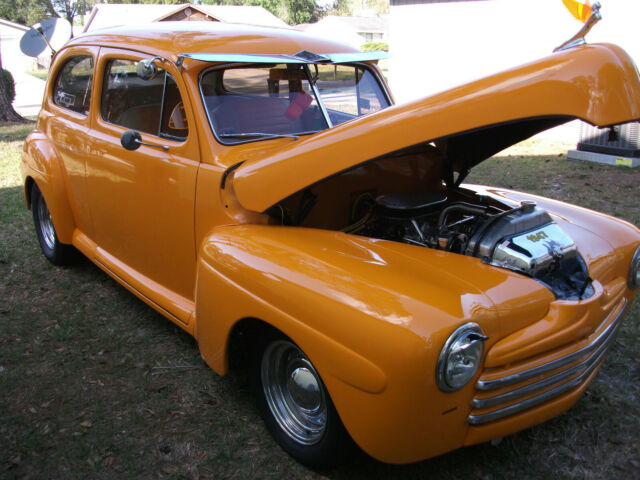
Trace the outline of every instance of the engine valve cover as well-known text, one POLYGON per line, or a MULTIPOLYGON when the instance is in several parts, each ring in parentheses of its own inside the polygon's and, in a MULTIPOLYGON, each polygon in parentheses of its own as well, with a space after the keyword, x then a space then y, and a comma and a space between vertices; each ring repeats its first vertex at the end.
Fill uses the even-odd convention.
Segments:
POLYGON ((560 260, 569 260, 577 255, 577 248, 572 239, 555 223, 550 223, 543 226, 521 234, 506 238, 497 244, 490 259, 490 264, 522 272, 531 276, 544 273, 558 266, 560 260))

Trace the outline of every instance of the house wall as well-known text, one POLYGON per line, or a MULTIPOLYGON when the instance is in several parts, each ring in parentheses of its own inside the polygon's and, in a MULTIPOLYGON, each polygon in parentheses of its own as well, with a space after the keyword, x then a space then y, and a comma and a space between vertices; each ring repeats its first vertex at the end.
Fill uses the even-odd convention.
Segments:
MULTIPOLYGON (((396 100, 400 103, 434 93, 551 54, 553 49, 577 32, 582 24, 574 19, 565 9, 561 0, 484 0, 456 1, 392 0, 390 11, 390 48, 389 79, 396 100)), ((640 18, 640 1, 620 0, 604 0, 601 12, 604 19, 595 26, 587 37, 588 42, 604 42, 617 43, 627 50, 636 61, 640 61, 640 43, 637 38, 637 23, 640 18)))
POLYGON ((10 70, 15 77, 15 72, 21 72, 25 70, 35 69, 35 59, 22 54, 20 50, 20 40, 26 30, 20 29, 0 23, 0 44, 2 60, 2 64, 4 68, 10 70))
POLYGON ((162 21, 219 21, 214 18, 199 11, 187 8, 174 13, 174 14, 162 19, 162 21))

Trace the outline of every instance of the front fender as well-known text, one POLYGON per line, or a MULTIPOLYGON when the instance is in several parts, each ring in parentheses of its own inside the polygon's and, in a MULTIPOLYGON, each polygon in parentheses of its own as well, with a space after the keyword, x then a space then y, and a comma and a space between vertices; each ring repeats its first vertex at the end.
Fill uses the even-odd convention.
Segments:
POLYGON ((47 204, 57 237, 62 243, 71 244, 75 223, 71 208, 69 203, 64 175, 60 157, 52 143, 42 132, 34 131, 28 135, 25 141, 22 154, 22 173, 26 204, 30 209, 30 187, 33 180, 37 184, 47 204))
MULTIPOLYGON (((227 341, 234 324, 247 317, 257 318, 270 324, 291 338, 306 352, 320 374, 348 431, 363 449, 377 458, 391 462, 405 462, 438 454, 456 447, 463 441, 467 427, 465 420, 474 391, 472 382, 455 394, 445 394, 437 388, 435 378, 437 358, 446 339, 457 326, 470 321, 479 323, 489 338, 487 349, 500 337, 502 328, 497 308, 483 292, 517 282, 518 295, 535 297, 540 289, 536 282, 519 279, 510 272, 483 265, 478 259, 413 246, 322 230, 275 226, 242 225, 216 228, 208 235, 200 248, 196 297, 196 336, 205 361, 221 375, 227 372, 227 341)), ((546 307, 527 315, 530 320, 539 319, 546 311, 546 307)), ((521 304, 531 308, 532 302, 514 302, 509 311, 515 312, 521 304)))

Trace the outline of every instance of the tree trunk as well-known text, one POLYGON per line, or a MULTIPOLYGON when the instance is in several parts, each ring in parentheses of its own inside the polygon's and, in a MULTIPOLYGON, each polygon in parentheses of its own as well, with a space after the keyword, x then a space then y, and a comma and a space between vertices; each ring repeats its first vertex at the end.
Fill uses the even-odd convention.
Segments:
POLYGON ((0 123, 13 122, 26 123, 27 121, 15 111, 11 103, 7 97, 4 79, 4 75, 2 73, 2 68, 1 51, 0 54, 0 123))

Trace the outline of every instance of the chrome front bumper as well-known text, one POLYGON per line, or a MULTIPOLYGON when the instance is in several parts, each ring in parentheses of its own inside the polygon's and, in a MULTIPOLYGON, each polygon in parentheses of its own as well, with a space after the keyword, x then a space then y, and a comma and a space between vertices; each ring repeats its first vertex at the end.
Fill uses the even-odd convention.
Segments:
POLYGON ((576 350, 574 346, 564 347, 567 353, 547 363, 501 377, 488 380, 479 379, 475 385, 478 392, 472 402, 472 410, 468 418, 468 423, 475 426, 484 424, 508 417, 527 410, 560 396, 583 384, 601 363, 607 351, 614 341, 623 317, 628 307, 628 302, 624 298, 621 307, 615 308, 601 324, 589 344, 576 350), (500 390, 492 395, 495 390, 500 390))

